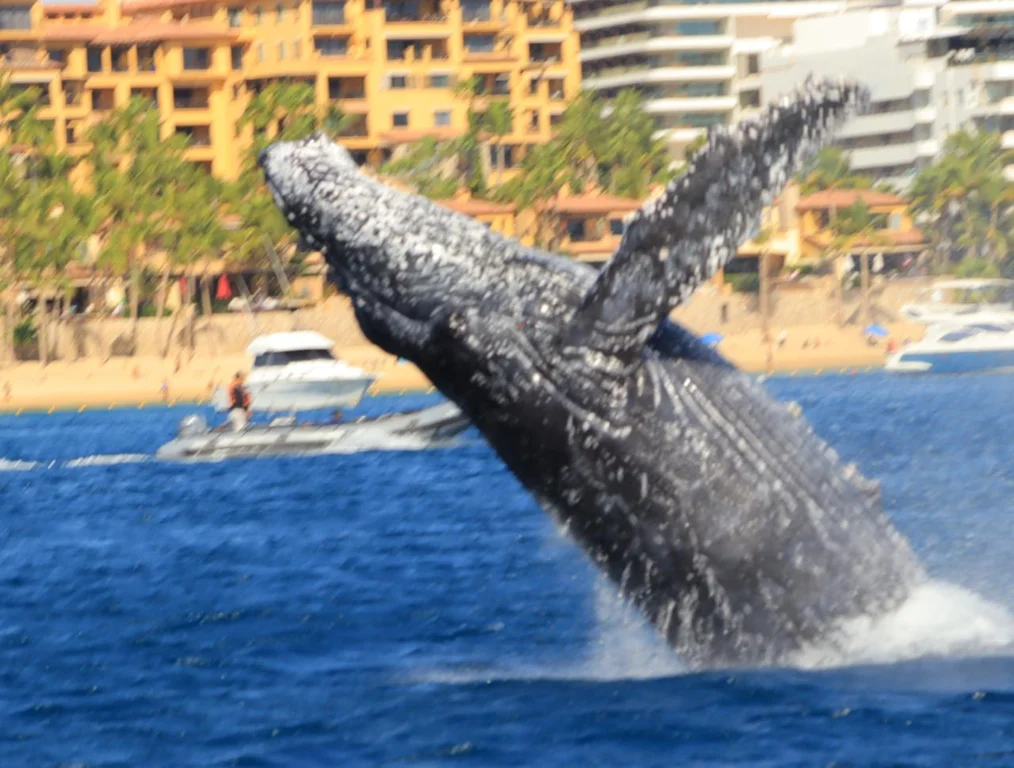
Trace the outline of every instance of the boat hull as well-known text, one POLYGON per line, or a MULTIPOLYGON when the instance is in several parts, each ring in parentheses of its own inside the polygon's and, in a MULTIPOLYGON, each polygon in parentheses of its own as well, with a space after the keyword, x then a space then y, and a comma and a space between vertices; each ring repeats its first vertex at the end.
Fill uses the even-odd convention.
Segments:
POLYGON ((451 445, 470 423, 456 406, 446 403, 421 410, 393 414, 348 423, 330 424, 294 424, 252 425, 240 431, 224 429, 210 430, 178 437, 160 448, 155 457, 164 460, 186 461, 352 453, 371 451, 418 450, 451 445))
POLYGON ((888 371, 900 373, 934 373, 957 374, 1014 371, 1014 349, 987 349, 940 352, 921 352, 917 350, 907 350, 892 356, 885 366, 888 371))
MULTIPOLYGON (((308 381, 304 379, 278 379, 266 382, 249 381, 247 385, 252 410, 260 412, 295 412, 336 408, 352 408, 358 405, 373 381, 373 376, 353 379, 308 381)), ((213 404, 220 410, 224 410, 229 406, 225 390, 220 388, 215 394, 213 404)))

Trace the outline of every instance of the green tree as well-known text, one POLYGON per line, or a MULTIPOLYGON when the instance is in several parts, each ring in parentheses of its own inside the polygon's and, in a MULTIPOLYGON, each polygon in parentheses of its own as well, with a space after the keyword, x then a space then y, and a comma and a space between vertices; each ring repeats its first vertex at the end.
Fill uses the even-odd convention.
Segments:
POLYGON ((1014 161, 1014 152, 1003 150, 999 134, 962 131, 947 137, 942 155, 934 164, 917 174, 910 191, 911 200, 910 209, 928 235, 940 270, 965 259, 979 259, 993 264, 999 269, 1006 265, 1012 251, 1011 233, 1014 222, 1014 194, 1003 170, 1014 161))
POLYGON ((514 113, 506 99, 498 99, 491 102, 482 119, 482 128, 493 137, 493 141, 497 149, 495 166, 496 172, 496 184, 500 185, 502 181, 502 175, 505 165, 505 155, 504 138, 513 131, 514 113))
POLYGON ((839 189, 857 189, 870 188, 874 182, 870 177, 853 172, 847 152, 839 147, 826 147, 820 150, 805 170, 798 175, 801 193, 805 195, 824 190, 839 189))
MULTIPOLYGON (((869 260, 871 253, 879 247, 890 246, 891 240, 883 232, 886 225, 886 218, 881 214, 874 214, 862 199, 858 199, 854 204, 838 210, 830 221, 829 228, 832 234, 829 251, 837 257, 848 257, 855 253, 859 254, 862 302, 861 306, 863 322, 871 322, 871 310, 869 298, 870 288, 870 269, 869 260)), ((839 313, 839 322, 843 322, 841 287, 841 281, 836 279, 839 313)))

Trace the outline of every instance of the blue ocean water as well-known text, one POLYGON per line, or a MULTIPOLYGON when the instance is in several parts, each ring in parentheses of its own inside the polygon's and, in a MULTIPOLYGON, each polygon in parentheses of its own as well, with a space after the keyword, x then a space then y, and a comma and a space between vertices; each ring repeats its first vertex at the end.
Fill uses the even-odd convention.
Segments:
MULTIPOLYGON (((939 581, 884 625, 857 626, 851 657, 826 658, 817 650, 792 668, 688 672, 628 611, 476 436, 446 450, 175 465, 149 460, 186 411, 177 409, 0 417, 0 458, 40 463, 0 472, 0 765, 183 766, 473 765, 477 766, 866 765, 1014 765, 1014 532, 1014 378, 898 378, 870 376, 770 380, 774 395, 799 402, 811 423, 842 455, 883 483, 885 506, 939 581)), ((363 404, 368 412, 428 403, 427 398, 378 399, 363 404)))

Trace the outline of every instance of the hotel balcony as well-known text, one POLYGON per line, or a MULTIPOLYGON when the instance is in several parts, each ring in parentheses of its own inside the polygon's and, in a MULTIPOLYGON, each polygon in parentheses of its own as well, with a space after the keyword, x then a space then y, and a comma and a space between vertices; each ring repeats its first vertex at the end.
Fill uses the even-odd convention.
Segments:
POLYGON ((846 150, 850 157, 852 167, 857 171, 874 168, 881 168, 913 164, 917 157, 916 145, 913 141, 909 143, 851 149, 846 150))
POLYGON ((916 123, 914 113, 911 109, 906 111, 888 112, 862 115, 851 120, 845 125, 839 133, 840 138, 849 138, 861 136, 897 133, 911 131, 916 123))
POLYGON ((716 112, 730 112, 737 107, 737 99, 733 96, 680 96, 650 99, 645 102, 645 110, 653 114, 672 113, 703 112, 711 113, 716 112))
POLYGON ((731 65, 705 66, 654 67, 648 62, 636 65, 611 68, 583 78, 583 87, 587 89, 605 89, 618 88, 649 83, 724 81, 731 81, 735 75, 735 67, 731 65))
POLYGON ((621 35, 587 43, 582 40, 581 61, 596 61, 613 57, 643 53, 693 51, 729 51, 733 46, 733 37, 726 35, 691 35, 683 36, 658 34, 654 30, 621 35))

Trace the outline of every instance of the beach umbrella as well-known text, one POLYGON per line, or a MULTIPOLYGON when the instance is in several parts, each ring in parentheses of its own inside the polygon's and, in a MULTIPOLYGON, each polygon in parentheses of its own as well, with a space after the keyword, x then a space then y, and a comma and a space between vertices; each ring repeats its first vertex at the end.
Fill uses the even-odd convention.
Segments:
POLYGON ((700 337, 700 340, 706 345, 712 347, 716 346, 723 340, 724 336, 718 333, 709 333, 700 337))
POLYGON ((877 324, 867 326, 864 330, 864 333, 869 336, 882 337, 886 337, 889 335, 889 331, 881 325, 877 324))
POLYGON ((216 299, 222 301, 226 301, 232 298, 232 292, 227 277, 223 273, 218 282, 216 294, 216 299))

